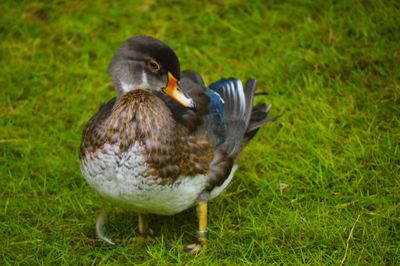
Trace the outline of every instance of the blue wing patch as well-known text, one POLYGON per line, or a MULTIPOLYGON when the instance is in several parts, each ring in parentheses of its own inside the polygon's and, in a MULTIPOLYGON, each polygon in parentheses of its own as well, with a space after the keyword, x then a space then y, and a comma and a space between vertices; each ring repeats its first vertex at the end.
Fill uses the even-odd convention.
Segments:
POLYGON ((209 108, 210 112, 207 118, 208 129, 211 138, 216 146, 217 146, 225 141, 226 132, 224 120, 224 101, 218 92, 225 84, 226 86, 227 81, 226 79, 222 79, 210 85, 206 90, 207 95, 210 97, 210 103, 209 108))
POLYGON ((210 98, 210 107, 209 105, 210 113, 213 114, 217 114, 220 118, 221 123, 223 121, 224 107, 224 102, 220 95, 216 92, 212 90, 208 89, 206 89, 206 92, 210 98))

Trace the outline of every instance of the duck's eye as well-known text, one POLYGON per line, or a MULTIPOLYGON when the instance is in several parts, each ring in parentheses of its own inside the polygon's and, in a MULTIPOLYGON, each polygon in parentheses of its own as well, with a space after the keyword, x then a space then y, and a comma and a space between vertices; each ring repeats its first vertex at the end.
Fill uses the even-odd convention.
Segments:
POLYGON ((147 62, 147 66, 149 69, 150 70, 155 73, 159 72, 160 70, 160 66, 155 60, 151 59, 147 62))

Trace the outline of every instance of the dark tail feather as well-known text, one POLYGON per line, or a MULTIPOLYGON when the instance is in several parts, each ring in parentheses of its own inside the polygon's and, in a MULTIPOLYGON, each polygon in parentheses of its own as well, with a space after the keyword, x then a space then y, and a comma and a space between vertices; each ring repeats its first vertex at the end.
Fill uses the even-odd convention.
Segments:
POLYGON ((280 117, 278 114, 278 116, 268 117, 268 113, 272 107, 272 103, 266 106, 264 102, 258 102, 252 109, 249 123, 246 132, 244 136, 244 142, 246 143, 250 141, 256 134, 259 129, 259 128, 268 123, 274 121, 280 117))

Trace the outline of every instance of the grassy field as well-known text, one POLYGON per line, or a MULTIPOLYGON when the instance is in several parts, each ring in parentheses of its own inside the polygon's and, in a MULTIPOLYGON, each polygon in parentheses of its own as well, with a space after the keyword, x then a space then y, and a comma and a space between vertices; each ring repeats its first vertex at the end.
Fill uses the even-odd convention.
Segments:
POLYGON ((227 4, 206 2, 122 1, 49 1, 3 1, 0 5, 0 175, 0 265, 114 265, 141 264, 145 265, 174 264, 197 265, 302 265, 398 265, 400 258, 400 9, 399 1, 250 1, 232 1, 227 4), (155 36, 169 43, 179 56, 183 69, 190 68, 200 71, 208 83, 222 77, 257 78, 259 91, 267 91, 269 95, 259 99, 274 103, 272 115, 283 114, 279 120, 262 129, 242 155, 236 178, 226 192, 209 205, 209 247, 205 255, 191 256, 178 249, 166 250, 165 243, 181 244, 192 241, 197 223, 193 209, 172 217, 151 216, 151 225, 159 233, 154 243, 109 247, 96 239, 94 229, 95 218, 101 206, 106 206, 111 218, 109 229, 111 235, 119 237, 135 236, 137 232, 137 217, 105 202, 89 186, 80 173, 78 155, 81 133, 86 122, 102 103, 113 97, 114 93, 107 71, 108 64, 116 48, 127 38, 139 33, 155 36))

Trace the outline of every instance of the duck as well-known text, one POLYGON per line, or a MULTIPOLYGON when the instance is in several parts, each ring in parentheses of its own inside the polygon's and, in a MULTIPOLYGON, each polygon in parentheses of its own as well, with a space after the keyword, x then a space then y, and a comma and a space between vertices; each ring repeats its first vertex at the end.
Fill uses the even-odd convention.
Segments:
MULTIPOLYGON (((183 246, 185 250, 192 253, 197 253, 206 248, 208 235, 207 224, 207 209, 208 203, 222 193, 231 182, 238 167, 238 158, 244 148, 262 126, 278 118, 267 116, 272 106, 262 102, 252 105, 256 94, 256 81, 250 78, 244 85, 239 78, 223 78, 207 86, 199 73, 191 70, 181 71, 178 57, 171 47, 159 39, 144 35, 137 35, 126 40, 116 51, 109 66, 109 70, 116 92, 116 97, 101 106, 88 122, 83 131, 79 154, 81 171, 88 184, 106 200, 117 206, 121 206, 138 214, 138 232, 144 237, 150 237, 153 233, 147 222, 146 215, 174 215, 195 206, 198 219, 198 229, 195 243, 183 246)), ((96 236, 111 245, 117 244, 104 233, 106 214, 102 210, 96 220, 96 236)))

